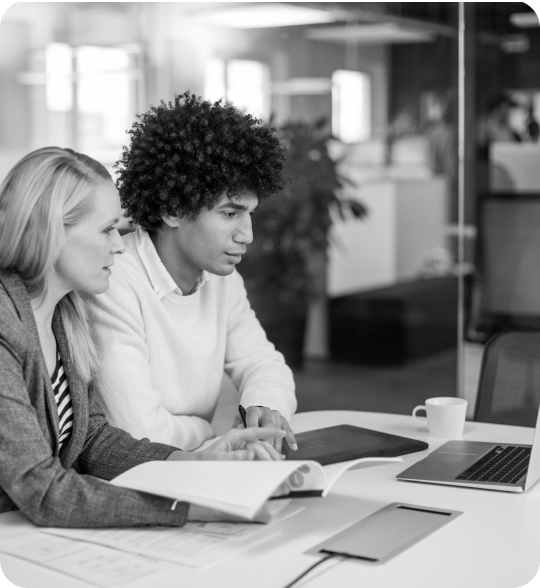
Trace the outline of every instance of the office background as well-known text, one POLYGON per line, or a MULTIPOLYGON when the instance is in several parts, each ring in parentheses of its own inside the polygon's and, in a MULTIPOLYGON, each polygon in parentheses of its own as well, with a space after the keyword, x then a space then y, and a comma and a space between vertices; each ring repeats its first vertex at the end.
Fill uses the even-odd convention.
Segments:
MULTIPOLYGON (((540 30, 537 16, 527 4, 518 2, 476 3, 457 3, 115 3, 15 3, 3 14, 0 26, 0 179, 23 154, 48 144, 69 147, 101 160, 112 172, 137 114, 188 89, 212 101, 222 97, 282 130, 292 121, 307 127, 316 146, 305 153, 315 166, 325 156, 332 158, 331 173, 350 179, 340 197, 354 199, 367 214, 343 219, 332 210, 329 251, 312 251, 309 303, 303 316, 296 304, 283 328, 262 301, 258 309, 273 340, 295 366, 300 411, 331 409, 363 410, 407 414, 427 397, 461 395, 473 401, 484 341, 490 334, 508 326, 536 329, 540 310, 540 286, 531 275, 540 262, 536 217, 513 208, 518 196, 534 207, 540 195, 538 124, 540 117, 540 30), (506 207, 499 216, 486 204, 498 193, 506 207), (521 272, 509 273, 524 258, 528 262, 521 272), (458 27, 464 26, 464 45, 460 49, 458 27), (293 321, 299 325, 300 336, 291 334, 293 321), (466 133, 459 137, 460 112, 466 133)), ((218 429, 226 427, 236 406, 230 383, 224 382, 224 394, 216 416, 218 429)), ((302 176, 295 186, 309 199, 302 176)))

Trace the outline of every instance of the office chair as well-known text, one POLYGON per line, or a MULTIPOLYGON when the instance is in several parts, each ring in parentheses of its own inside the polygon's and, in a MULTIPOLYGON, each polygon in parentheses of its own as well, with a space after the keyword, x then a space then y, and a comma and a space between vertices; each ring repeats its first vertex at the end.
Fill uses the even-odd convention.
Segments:
POLYGON ((482 422, 531 427, 535 427, 540 401, 540 332, 524 332, 511 331, 498 334, 490 338, 486 344, 482 361, 475 411, 474 420, 482 422))

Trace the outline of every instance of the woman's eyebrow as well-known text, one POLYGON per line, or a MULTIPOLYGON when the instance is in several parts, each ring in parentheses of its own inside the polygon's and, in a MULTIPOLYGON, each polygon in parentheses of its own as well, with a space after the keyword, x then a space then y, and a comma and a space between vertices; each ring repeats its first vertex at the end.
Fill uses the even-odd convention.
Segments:
POLYGON ((103 224, 103 226, 107 226, 118 223, 120 221, 120 217, 116 217, 108 222, 103 224))

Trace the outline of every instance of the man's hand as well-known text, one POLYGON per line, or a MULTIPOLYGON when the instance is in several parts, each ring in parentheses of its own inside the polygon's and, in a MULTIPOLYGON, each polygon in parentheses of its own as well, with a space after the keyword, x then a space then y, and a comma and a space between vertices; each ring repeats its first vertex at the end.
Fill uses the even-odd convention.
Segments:
POLYGON ((286 434, 285 430, 273 428, 242 428, 240 429, 232 429, 211 445, 203 450, 194 452, 174 451, 168 456, 167 460, 270 460, 282 461, 281 453, 275 449, 273 443, 277 439, 281 440, 286 434))
MULTIPOLYGON (((264 427, 286 431, 285 439, 289 447, 293 450, 297 450, 298 447, 292 430, 289 425, 288 421, 276 410, 261 406, 250 406, 246 408, 246 423, 248 428, 255 427, 264 427)), ((276 451, 281 453, 282 443, 282 437, 276 437, 273 441, 273 446, 276 451)), ((233 424, 233 428, 243 429, 243 424, 241 419, 238 414, 233 424)))

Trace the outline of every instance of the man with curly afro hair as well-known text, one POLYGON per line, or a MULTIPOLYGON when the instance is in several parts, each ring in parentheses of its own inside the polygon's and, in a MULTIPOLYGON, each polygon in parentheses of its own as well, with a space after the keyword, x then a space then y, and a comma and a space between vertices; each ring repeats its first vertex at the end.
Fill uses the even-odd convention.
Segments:
MULTIPOLYGON (((296 407, 294 380, 280 353, 272 346, 249 304, 241 276, 234 270, 253 239, 251 217, 260 201, 283 188, 281 174, 285 151, 272 130, 227 102, 210 103, 188 92, 149 110, 132 126, 130 143, 117 164, 119 178, 117 183, 123 207, 138 229, 124 237, 127 252, 115 261, 107 293, 87 300, 101 369, 97 375, 99 400, 110 422, 139 438, 145 437, 190 451, 216 435, 210 423, 214 415, 224 373, 229 375, 238 391, 239 403, 246 408, 246 425, 287 429, 286 442, 294 450, 297 444, 288 422, 296 407)), ((281 459, 281 439, 266 447, 260 459, 281 459)), ((238 414, 232 426, 244 426, 238 414)))

